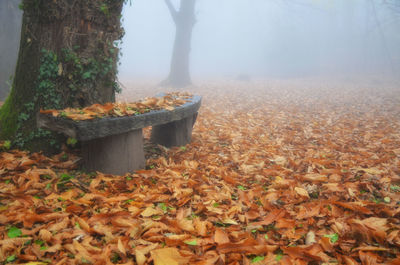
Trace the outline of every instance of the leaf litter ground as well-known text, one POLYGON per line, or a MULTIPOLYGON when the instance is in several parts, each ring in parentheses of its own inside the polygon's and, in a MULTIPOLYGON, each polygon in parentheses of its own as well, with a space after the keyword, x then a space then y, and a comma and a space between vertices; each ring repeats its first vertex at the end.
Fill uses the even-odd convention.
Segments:
MULTIPOLYGON (((147 169, 123 176, 115 176, 98 173, 83 173, 76 169, 77 156, 64 153, 51 158, 38 154, 29 154, 19 151, 5 151, 0 154, 0 262, 30 264, 308 264, 400 264, 400 120, 400 91, 389 82, 378 87, 376 83, 349 84, 297 80, 293 81, 245 82, 209 82, 189 89, 190 93, 204 95, 204 100, 193 134, 191 145, 169 149, 147 144, 148 158, 147 169)), ((124 98, 148 96, 159 91, 146 91, 138 89, 125 92, 124 98)))

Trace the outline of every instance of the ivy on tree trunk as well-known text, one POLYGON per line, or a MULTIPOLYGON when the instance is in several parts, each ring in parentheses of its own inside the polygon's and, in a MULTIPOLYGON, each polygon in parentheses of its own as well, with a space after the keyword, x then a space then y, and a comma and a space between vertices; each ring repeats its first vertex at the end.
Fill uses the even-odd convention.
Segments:
POLYGON ((80 108, 96 103, 103 103, 115 101, 115 92, 119 89, 116 82, 117 64, 119 51, 115 43, 122 38, 123 32, 120 21, 124 0, 101 0, 81 1, 59 0, 55 1, 41 0, 23 0, 21 6, 24 12, 22 26, 20 47, 15 75, 10 94, 0 111, 0 135, 2 139, 12 140, 15 147, 36 151, 42 150, 48 153, 56 153, 63 140, 63 136, 36 128, 36 113, 41 109, 62 109, 68 107, 80 108))

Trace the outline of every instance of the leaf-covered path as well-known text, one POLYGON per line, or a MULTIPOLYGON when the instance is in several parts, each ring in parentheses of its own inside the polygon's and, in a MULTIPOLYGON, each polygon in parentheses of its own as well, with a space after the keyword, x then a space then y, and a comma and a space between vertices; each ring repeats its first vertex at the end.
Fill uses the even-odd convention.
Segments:
MULTIPOLYGON (((193 142, 185 147, 169 149, 160 148, 162 155, 148 160, 147 169, 123 176, 83 173, 72 169, 76 156, 63 154, 51 159, 38 154, 29 155, 17 151, 0 153, 0 263, 25 263, 36 261, 54 264, 325 264, 400 264, 400 91, 392 89, 390 84, 341 85, 318 82, 271 82, 263 83, 254 81, 245 83, 229 82, 208 83, 191 88, 189 92, 204 95, 204 100, 193 135, 193 142)), ((124 97, 136 100, 141 91, 126 91, 124 97)), ((155 91, 147 91, 147 96, 155 95, 155 91)))

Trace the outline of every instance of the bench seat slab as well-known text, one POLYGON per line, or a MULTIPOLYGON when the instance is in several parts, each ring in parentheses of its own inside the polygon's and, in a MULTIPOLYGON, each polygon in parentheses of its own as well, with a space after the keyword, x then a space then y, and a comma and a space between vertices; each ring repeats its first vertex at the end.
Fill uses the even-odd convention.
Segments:
POLYGON ((139 115, 116 117, 105 117, 97 119, 80 121, 76 121, 60 117, 56 117, 46 114, 38 113, 37 120, 37 124, 39 128, 47 129, 65 134, 65 135, 76 139, 80 141, 86 141, 117 134, 120 134, 149 126, 155 126, 173 122, 192 116, 198 112, 201 104, 201 96, 193 96, 192 100, 187 102, 183 105, 169 111, 164 109, 153 111, 139 115))
POLYGON ((89 171, 100 171, 104 173, 122 175, 128 172, 134 172, 134 171, 145 167, 145 159, 144 154, 142 129, 135 130, 120 134, 113 135, 97 139, 86 141, 82 143, 82 153, 85 169, 89 171))
POLYGON ((184 104, 176 107, 172 110, 161 109, 138 115, 117 117, 106 117, 90 120, 77 121, 73 120, 41 113, 37 114, 37 127, 59 132, 81 141, 82 147, 83 167, 89 171, 98 171, 106 173, 120 175, 140 169, 145 167, 145 159, 144 154, 142 128, 152 126, 152 133, 151 140, 156 143, 169 147, 176 146, 181 146, 190 143, 193 126, 196 120, 197 114, 201 104, 201 96, 195 95, 184 104))

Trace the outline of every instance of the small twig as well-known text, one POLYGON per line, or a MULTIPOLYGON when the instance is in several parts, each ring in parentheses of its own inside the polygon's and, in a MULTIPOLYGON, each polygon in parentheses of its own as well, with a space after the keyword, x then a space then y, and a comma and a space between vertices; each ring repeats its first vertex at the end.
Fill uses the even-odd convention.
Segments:
POLYGON ((71 183, 78 188, 82 190, 86 193, 88 193, 91 191, 85 186, 87 185, 81 182, 81 181, 77 179, 72 179, 74 180, 70 180, 71 183))

